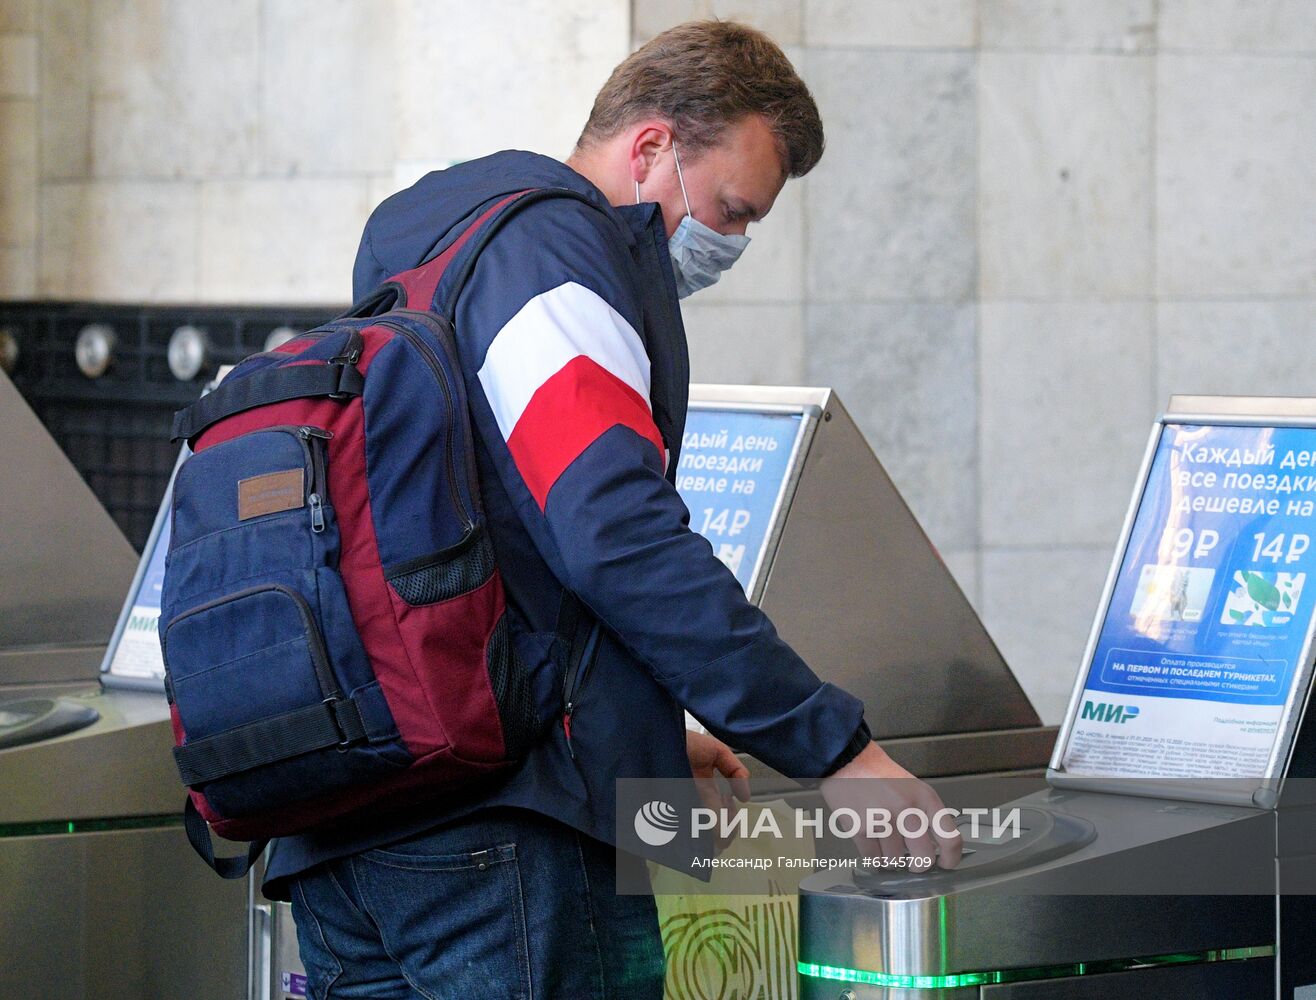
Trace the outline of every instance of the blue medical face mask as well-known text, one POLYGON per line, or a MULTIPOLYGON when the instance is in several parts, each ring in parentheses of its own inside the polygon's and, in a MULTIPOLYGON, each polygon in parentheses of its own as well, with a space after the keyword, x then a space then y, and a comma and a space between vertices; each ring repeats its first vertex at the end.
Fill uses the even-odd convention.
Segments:
MULTIPOLYGON (((748 236, 721 234, 696 219, 691 212, 675 141, 672 145, 678 178, 687 209, 687 214, 667 242, 672 264, 679 298, 684 298, 717 282, 722 272, 728 269, 734 264, 750 241, 748 236)), ((639 182, 635 183, 636 203, 640 201, 639 182)))

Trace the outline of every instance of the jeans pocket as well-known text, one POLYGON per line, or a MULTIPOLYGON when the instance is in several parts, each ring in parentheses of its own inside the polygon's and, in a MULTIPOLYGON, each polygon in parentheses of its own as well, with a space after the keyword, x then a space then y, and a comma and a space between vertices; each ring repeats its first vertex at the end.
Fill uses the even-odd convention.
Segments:
POLYGON ((309 980, 311 998, 325 998, 343 972, 343 967, 329 942, 334 935, 332 923, 327 934, 319 913, 326 912, 323 902, 318 900, 313 904, 308 898, 306 882, 315 880, 310 895, 319 895, 327 878, 322 872, 311 876, 303 876, 292 883, 292 912, 298 939, 298 951, 309 980))
POLYGON ((531 987, 526 908, 515 844, 500 844, 483 850, 435 854, 435 843, 423 837, 358 854, 352 865, 361 894, 391 953, 412 985, 424 995, 442 1000, 481 996, 531 1000, 531 987))
POLYGON ((415 871, 454 872, 473 869, 479 872, 487 871, 492 865, 516 862, 515 844, 505 844, 473 852, 445 853, 435 853, 428 838, 420 837, 394 844, 388 847, 365 851, 361 856, 362 860, 383 866, 415 871))

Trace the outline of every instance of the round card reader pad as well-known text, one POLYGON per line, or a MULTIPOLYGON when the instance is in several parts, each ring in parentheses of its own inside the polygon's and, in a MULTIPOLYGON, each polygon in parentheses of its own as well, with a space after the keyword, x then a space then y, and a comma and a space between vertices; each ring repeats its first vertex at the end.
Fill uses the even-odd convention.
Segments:
POLYGON ((93 707, 67 698, 48 699, 40 698, 30 698, 0 702, 0 750, 24 745, 76 731, 99 720, 99 713, 93 707))
POLYGON ((1097 836, 1095 826, 1081 818, 1028 807, 1017 807, 1020 821, 995 830, 985 818, 979 821, 975 830, 968 819, 961 819, 958 827, 964 839, 962 861, 956 869, 933 868, 919 872, 885 869, 859 869, 854 872, 854 884, 865 895, 894 898, 919 898, 949 894, 980 880, 1022 871, 1070 854, 1093 842, 1097 836))

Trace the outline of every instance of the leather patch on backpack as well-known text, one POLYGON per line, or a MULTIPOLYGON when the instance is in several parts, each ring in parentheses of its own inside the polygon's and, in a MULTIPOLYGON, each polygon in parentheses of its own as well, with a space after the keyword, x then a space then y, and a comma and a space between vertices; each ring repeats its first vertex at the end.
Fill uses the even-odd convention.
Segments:
POLYGON ((261 475, 238 481, 238 520, 244 520, 267 514, 299 508, 305 506, 304 491, 304 474, 301 468, 261 475))

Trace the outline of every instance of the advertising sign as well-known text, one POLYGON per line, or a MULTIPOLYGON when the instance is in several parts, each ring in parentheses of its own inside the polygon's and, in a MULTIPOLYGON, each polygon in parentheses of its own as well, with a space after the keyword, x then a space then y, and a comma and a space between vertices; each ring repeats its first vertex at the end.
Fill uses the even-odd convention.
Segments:
POLYGON ((165 563, 170 537, 170 510, 171 490, 167 492, 158 517, 158 529, 154 532, 132 593, 126 613, 121 618, 117 641, 106 672, 117 677, 163 680, 164 666, 158 631, 165 563))
POLYGON ((677 488, 691 514, 691 528, 704 536, 750 595, 765 556, 765 548, 772 534, 772 521, 782 496, 804 421, 802 413, 761 412, 693 407, 689 410, 677 475, 677 488))
POLYGON ((1258 778, 1264 775, 1295 680, 1303 667, 1316 604, 1316 548, 1316 428, 1166 424, 1162 429, 1084 685, 1062 764, 1071 773, 1164 778, 1258 778))

